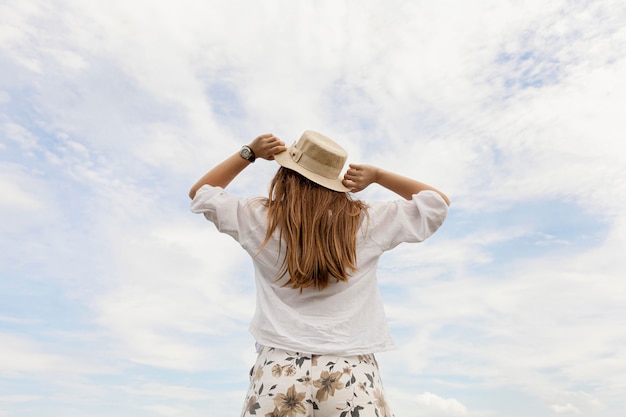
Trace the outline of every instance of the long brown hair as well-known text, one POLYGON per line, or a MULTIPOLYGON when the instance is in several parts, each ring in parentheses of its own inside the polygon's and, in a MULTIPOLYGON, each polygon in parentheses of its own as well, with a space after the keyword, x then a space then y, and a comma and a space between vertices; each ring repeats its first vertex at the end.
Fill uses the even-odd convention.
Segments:
POLYGON ((284 284, 298 290, 312 286, 320 290, 328 286, 331 277, 339 281, 348 281, 350 270, 356 270, 356 235, 362 221, 361 213, 367 213, 365 203, 353 199, 346 193, 333 191, 321 186, 290 169, 280 167, 271 183, 268 198, 262 201, 268 208, 268 227, 265 239, 259 251, 265 246, 276 229, 279 229, 281 246, 284 238, 286 245, 286 254, 277 279, 282 279, 288 272, 290 279, 284 284))

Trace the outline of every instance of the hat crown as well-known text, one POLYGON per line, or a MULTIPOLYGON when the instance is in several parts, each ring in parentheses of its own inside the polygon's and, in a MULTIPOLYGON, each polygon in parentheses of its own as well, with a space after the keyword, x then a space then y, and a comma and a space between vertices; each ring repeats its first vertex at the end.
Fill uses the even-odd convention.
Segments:
POLYGON ((329 138, 314 131, 308 130, 303 133, 298 141, 289 149, 289 153, 292 159, 299 165, 314 173, 330 179, 337 179, 341 172, 347 159, 347 152, 339 145, 329 138))
POLYGON ((282 166, 298 173, 319 185, 334 191, 343 192, 348 192, 351 190, 343 184, 343 179, 341 173, 347 160, 347 152, 338 144, 331 139, 315 131, 306 130, 296 142, 286 151, 274 155, 274 159, 282 166))

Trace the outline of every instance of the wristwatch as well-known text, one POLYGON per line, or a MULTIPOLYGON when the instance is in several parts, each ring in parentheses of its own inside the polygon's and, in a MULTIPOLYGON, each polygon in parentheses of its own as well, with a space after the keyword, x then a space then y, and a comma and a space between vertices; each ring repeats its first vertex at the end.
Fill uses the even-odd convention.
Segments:
POLYGON ((241 149, 239 153, 242 158, 252 163, 255 161, 256 157, 253 151, 249 146, 245 145, 241 148, 241 149))

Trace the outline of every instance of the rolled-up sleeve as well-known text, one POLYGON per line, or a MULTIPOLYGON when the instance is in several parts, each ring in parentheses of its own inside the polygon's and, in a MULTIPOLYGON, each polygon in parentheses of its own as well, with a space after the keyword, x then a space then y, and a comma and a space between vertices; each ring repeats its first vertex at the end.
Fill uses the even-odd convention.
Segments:
POLYGON ((386 203, 371 204, 370 222, 370 237, 383 251, 391 249, 403 242, 420 242, 426 239, 438 230, 445 220, 448 213, 448 206, 440 195, 433 191, 427 190, 414 195, 411 200, 399 200, 386 203))
POLYGON ((243 237, 240 234, 241 226, 239 210, 241 199, 225 192, 223 188, 204 185, 196 192, 190 207, 192 212, 198 214, 202 214, 215 225, 220 232, 225 233, 231 236, 236 240, 240 242, 243 237))

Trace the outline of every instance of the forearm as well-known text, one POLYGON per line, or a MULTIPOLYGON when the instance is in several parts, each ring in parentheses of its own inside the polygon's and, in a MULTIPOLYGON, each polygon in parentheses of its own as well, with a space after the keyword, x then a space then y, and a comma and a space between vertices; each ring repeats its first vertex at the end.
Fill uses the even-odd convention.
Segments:
POLYGON ((218 186, 224 188, 242 171, 251 163, 243 158, 237 153, 235 153, 202 176, 192 187, 189 193, 189 197, 193 199, 198 189, 205 185, 218 186))
MULTIPOLYGON (((239 152, 231 156, 215 167, 199 179, 189 192, 189 196, 193 199, 198 189, 205 185, 218 186, 224 188, 242 171, 251 163, 246 158, 245 160, 239 152)), ((263 134, 255 138, 249 145, 250 150, 252 150, 253 156, 257 159, 273 160, 275 154, 286 151, 287 149, 283 141, 271 134, 263 134)))
POLYGON ((450 205, 450 201, 446 195, 437 189, 429 185, 413 179, 379 168, 378 167, 375 182, 384 187, 408 200, 412 199, 412 195, 416 194, 422 191, 429 190, 436 192, 443 198, 447 205, 450 205))

